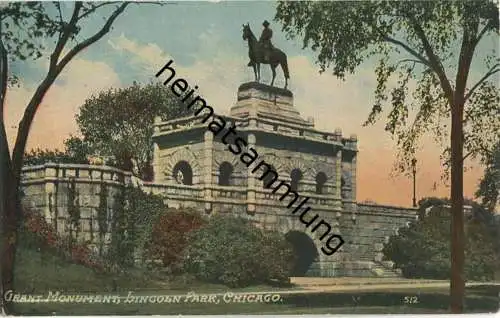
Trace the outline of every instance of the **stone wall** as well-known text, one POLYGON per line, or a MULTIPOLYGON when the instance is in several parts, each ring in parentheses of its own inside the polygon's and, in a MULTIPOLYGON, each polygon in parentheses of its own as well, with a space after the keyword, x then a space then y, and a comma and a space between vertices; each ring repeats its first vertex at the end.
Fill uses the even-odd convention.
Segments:
POLYGON ((356 204, 354 210, 343 214, 343 220, 342 225, 345 235, 347 255, 350 258, 345 262, 351 264, 346 269, 345 275, 362 276, 367 276, 377 273, 372 273, 374 269, 383 269, 390 271, 393 263, 383 261, 381 252, 384 244, 388 241, 389 237, 398 233, 398 229, 405 226, 410 222, 416 219, 417 215, 417 209, 411 208, 389 206, 370 204, 356 204))
MULTIPOLYGON (((308 276, 375 276, 382 265, 390 273, 390 264, 381 262, 380 250, 389 237, 397 232, 398 228, 415 219, 417 210, 387 206, 360 204, 350 201, 341 202, 336 196, 309 194, 312 211, 332 225, 334 233, 341 234, 346 243, 338 252, 331 256, 324 255, 320 250, 322 243, 318 240, 319 232, 313 233, 300 222, 297 216, 292 215, 284 202, 278 201, 280 194, 272 194, 270 189, 255 188, 255 209, 253 214, 248 213, 247 191, 245 187, 230 187, 199 184, 187 185, 162 182, 143 182, 132 177, 130 173, 104 166, 59 164, 47 164, 42 166, 24 167, 23 172, 23 202, 25 206, 35 209, 44 214, 48 222, 57 226, 59 232, 68 234, 68 186, 74 181, 76 196, 75 200, 79 207, 81 215, 79 227, 75 229, 79 240, 90 241, 95 248, 99 245, 99 227, 97 219, 102 183, 107 185, 109 192, 107 201, 109 217, 111 220, 114 196, 120 188, 127 184, 133 184, 140 187, 143 191, 161 195, 169 207, 192 207, 209 216, 218 213, 229 213, 245 217, 253 222, 259 227, 276 230, 284 234, 294 231, 303 232, 313 240, 318 250, 319 258, 311 267, 308 276), (207 187, 212 195, 207 199, 206 194, 207 187)), ((106 240, 111 236, 107 230, 106 240)))
POLYGON ((117 193, 124 185, 133 183, 134 179, 131 174, 111 167, 90 165, 72 164, 59 164, 49 163, 44 165, 24 167, 22 177, 22 201, 24 206, 43 213, 47 222, 55 227, 60 234, 67 235, 71 232, 78 241, 89 242, 92 248, 97 248, 101 243, 107 245, 110 240, 109 224, 113 213, 114 198, 117 193), (102 230, 104 241, 99 240, 101 231, 98 220, 101 191, 104 185, 107 189, 107 200, 106 198, 108 227, 102 230), (70 192, 72 192, 74 197, 73 204, 78 210, 80 214, 79 223, 75 226, 69 222, 68 201, 71 197, 70 192))

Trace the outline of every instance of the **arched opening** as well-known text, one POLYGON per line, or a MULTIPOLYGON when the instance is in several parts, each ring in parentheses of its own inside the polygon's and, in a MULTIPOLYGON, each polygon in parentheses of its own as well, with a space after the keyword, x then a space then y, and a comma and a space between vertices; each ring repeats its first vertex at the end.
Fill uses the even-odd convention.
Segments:
POLYGON ((173 173, 173 177, 176 181, 178 184, 191 185, 193 184, 193 174, 192 169, 188 162, 184 161, 180 161, 174 166, 173 173))
POLYGON ((325 184, 327 180, 327 177, 325 173, 321 172, 319 172, 316 176, 316 194, 324 194, 325 192, 325 184))
POLYGON ((319 258, 318 252, 313 240, 306 234, 302 232, 296 231, 289 231, 285 236, 286 240, 291 243, 294 251, 295 257, 295 262, 292 271, 291 276, 305 276, 311 265, 315 261, 319 258))
MULTIPOLYGON (((273 180, 274 178, 274 174, 272 173, 267 173, 263 176, 265 177, 262 179, 263 184, 263 188, 267 189, 271 187, 274 183, 273 180), (271 183, 272 181, 273 183, 271 183)), ((277 175, 277 171, 273 165, 269 165, 271 166, 271 170, 268 171, 274 171, 277 175)))
POLYGON ((290 184, 292 192, 293 191, 298 191, 298 187, 299 183, 303 176, 303 175, 300 169, 296 168, 291 171, 291 176, 290 174, 291 180, 290 184))
POLYGON ((220 165, 219 170, 219 174, 218 185, 225 186, 230 186, 231 184, 231 177, 234 170, 233 166, 228 162, 224 162, 220 165))

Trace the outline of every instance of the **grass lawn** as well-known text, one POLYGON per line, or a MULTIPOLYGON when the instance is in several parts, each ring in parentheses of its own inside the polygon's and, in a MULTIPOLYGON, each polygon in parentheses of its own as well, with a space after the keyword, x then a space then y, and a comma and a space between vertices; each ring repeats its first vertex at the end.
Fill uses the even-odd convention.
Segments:
MULTIPOLYGON (((17 258, 16 273, 16 292, 27 294, 41 294, 45 298, 49 291, 59 291, 63 294, 114 295, 121 296, 120 303, 64 303, 60 302, 26 303, 14 303, 14 314, 31 315, 69 315, 116 314, 120 315, 173 314, 325 314, 395 314, 408 313, 415 314, 438 313, 448 313, 449 296, 447 287, 440 288, 420 286, 397 289, 370 290, 358 291, 341 291, 306 293, 298 288, 275 288, 268 286, 258 286, 242 289, 232 289, 219 285, 197 283, 193 281, 184 281, 180 278, 168 281, 163 277, 150 275, 146 276, 142 272, 129 273, 120 277, 99 276, 85 267, 66 263, 52 256, 46 256, 42 259, 40 253, 23 249, 17 258), (281 296, 275 303, 237 301, 233 298, 225 298, 224 293, 269 291, 281 296), (152 303, 126 302, 128 291, 133 291, 135 295, 185 295, 174 302, 152 303), (191 291, 200 294, 211 294, 215 303, 203 302, 207 299, 186 297, 186 293, 191 291), (405 303, 405 297, 411 297, 411 303, 405 303)), ((470 313, 481 312, 498 312, 500 287, 491 285, 467 287, 466 294, 466 311, 470 313)))

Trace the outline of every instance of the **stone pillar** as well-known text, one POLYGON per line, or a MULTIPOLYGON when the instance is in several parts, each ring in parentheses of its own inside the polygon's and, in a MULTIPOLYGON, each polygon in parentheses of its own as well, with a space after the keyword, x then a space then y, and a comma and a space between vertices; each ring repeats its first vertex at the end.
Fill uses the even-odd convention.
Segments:
MULTIPOLYGON (((247 213, 251 215, 255 213, 256 206, 255 208, 256 196, 256 180, 252 172, 252 164, 249 168, 248 166, 247 175, 247 213)), ((256 142, 256 138, 254 134, 248 134, 248 138, 247 142, 248 144, 248 148, 253 147, 255 147, 256 142)))
POLYGON ((160 182, 161 180, 162 171, 160 171, 161 169, 160 160, 159 147, 157 143, 155 141, 153 144, 153 165, 152 163, 153 169, 153 180, 156 182, 160 182))
MULTIPOLYGON (((338 200, 338 206, 341 207, 342 203, 342 194, 341 196, 342 191, 341 187, 342 169, 342 149, 339 147, 335 149, 337 149, 335 165, 335 179, 336 191, 335 196, 338 200)), ((336 129, 335 130, 335 138, 337 141, 341 141, 342 135, 342 131, 338 128, 336 129)))
POLYGON ((48 223, 52 223, 55 217, 55 212, 57 200, 56 199, 55 183, 58 176, 58 171, 55 164, 45 166, 45 172, 44 174, 46 179, 51 180, 45 182, 45 186, 44 193, 45 191, 44 205, 45 219, 48 223))
MULTIPOLYGON (((353 202, 356 202, 356 198, 357 178, 357 152, 353 157, 351 163, 351 198, 353 202)), ((357 136, 354 134, 350 136, 351 148, 353 149, 357 149, 357 136)))
POLYGON ((213 183, 212 180, 212 174, 213 152, 213 133, 210 131, 206 131, 204 135, 204 161, 202 167, 203 171, 202 172, 203 177, 204 191, 205 210, 208 214, 212 210, 212 206, 211 202, 212 198, 212 190, 211 188, 213 183))

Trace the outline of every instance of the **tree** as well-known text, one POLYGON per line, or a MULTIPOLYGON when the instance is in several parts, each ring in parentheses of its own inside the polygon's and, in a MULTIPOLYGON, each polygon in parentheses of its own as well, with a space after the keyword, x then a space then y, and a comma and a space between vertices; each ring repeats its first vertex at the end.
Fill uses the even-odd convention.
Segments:
MULTIPOLYGON (((446 243, 446 239, 450 236, 449 199, 426 198, 419 202, 419 219, 412 222, 406 227, 400 229, 398 235, 394 235, 384 247, 383 252, 386 258, 394 262, 395 266, 401 269, 406 278, 448 279, 450 275, 450 245, 446 243)), ((500 232, 494 221, 493 214, 487 211, 478 204, 470 201, 467 204, 472 206, 472 210, 467 214, 466 223, 466 239, 465 251, 466 255, 465 270, 465 277, 469 280, 481 281, 494 279, 495 269, 499 267, 500 251, 496 247, 500 232)))
MULTIPOLYGON (((119 3, 113 2, 89 3, 75 2, 70 13, 67 7, 58 2, 49 3, 37 2, 13 2, 0 6, 0 202, 2 245, 1 249, 2 261, 1 271, 2 287, 1 294, 6 290, 12 289, 13 279, 13 268, 17 239, 17 233, 22 217, 19 196, 19 189, 24 155, 30 128, 43 98, 51 86, 71 60, 79 53, 98 41, 110 31, 114 22, 125 10, 132 3, 128 2, 119 3), (39 59, 47 49, 44 44, 53 42, 55 44, 47 58, 49 62, 47 71, 25 108, 24 114, 18 126, 17 135, 11 153, 7 140, 4 118, 5 98, 9 86, 17 82, 19 75, 12 72, 11 63, 32 59, 39 59), (90 18, 97 15, 104 17, 103 25, 97 25, 92 21, 92 27, 97 27, 97 32, 83 38, 83 28, 90 18)), ((2 296, 2 308, 5 308, 2 296)))
POLYGON ((499 23, 497 4, 491 1, 439 1, 307 2, 278 2, 275 19, 281 23, 285 32, 291 37, 303 36, 303 44, 318 53, 317 57, 321 73, 331 66, 335 76, 344 79, 347 73, 352 73, 365 61, 372 58, 378 58, 378 65, 375 69, 378 84, 375 90, 375 102, 366 124, 374 123, 386 103, 392 106, 385 129, 396 137, 399 148, 400 169, 407 171, 415 154, 420 137, 429 131, 438 141, 451 140, 444 151, 451 170, 451 255, 450 306, 453 313, 462 313, 465 284, 463 276, 464 259, 463 178, 464 159, 469 157, 481 159, 498 139, 500 120, 498 116, 499 97, 495 82, 490 80, 500 69, 500 61, 495 52, 488 54, 479 54, 478 46, 481 41, 490 36, 497 40, 499 23), (468 85, 472 63, 482 66, 485 70, 473 85, 468 85), (389 89, 389 79, 397 78, 396 84, 389 89), (451 119, 451 129, 449 130, 445 119, 451 119))
POLYGON ((497 204, 500 204, 500 141, 496 146, 491 156, 486 159, 486 167, 483 178, 482 178, 478 189, 476 192, 476 197, 482 198, 482 205, 486 208, 491 212, 494 212, 497 204))
POLYGON ((41 165, 49 162, 58 163, 90 164, 88 158, 89 154, 88 149, 86 149, 82 141, 76 137, 69 137, 65 142, 65 150, 64 152, 57 149, 52 150, 48 149, 39 149, 41 148, 32 149, 24 155, 23 162, 24 165, 41 165))
POLYGON ((115 157, 114 165, 122 169, 132 171, 133 161, 137 163, 140 176, 149 181, 152 177, 152 170, 151 165, 153 157, 153 148, 152 137, 154 130, 152 124, 156 116, 160 116, 164 119, 170 119, 189 115, 189 110, 168 90, 160 83, 151 83, 144 86, 135 83, 128 88, 112 89, 102 92, 87 99, 80 109, 76 119, 85 143, 93 153, 103 156, 115 157))

